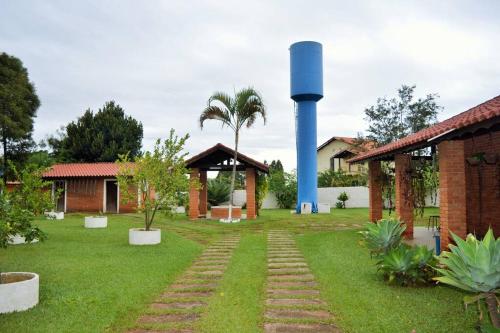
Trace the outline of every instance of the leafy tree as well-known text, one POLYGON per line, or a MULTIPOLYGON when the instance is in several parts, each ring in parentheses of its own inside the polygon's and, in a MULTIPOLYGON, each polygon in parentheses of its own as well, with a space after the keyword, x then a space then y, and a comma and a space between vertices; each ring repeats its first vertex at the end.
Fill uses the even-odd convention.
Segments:
POLYGON ((413 97, 416 86, 411 86, 403 85, 398 91, 398 97, 389 99, 385 97, 377 99, 377 105, 365 109, 365 119, 369 122, 368 133, 368 139, 376 141, 379 145, 383 145, 399 139, 428 127, 437 121, 437 114, 442 108, 436 101, 439 96, 436 94, 428 94, 424 99, 420 98, 415 101, 413 97))
POLYGON ((268 176, 264 173, 256 171, 256 186, 255 190, 256 212, 258 216, 261 208, 265 197, 268 192, 269 186, 268 180, 268 176))
POLYGON ((29 81, 28 72, 19 59, 4 53, 0 53, 0 138, 3 149, 3 178, 5 183, 9 175, 8 164, 8 160, 19 158, 22 159, 33 144, 32 137, 34 118, 40 105, 40 101, 36 93, 35 87, 33 83, 29 81))
MULTIPOLYGON (((244 172, 238 171, 236 173, 235 181, 235 185, 234 189, 237 190, 241 190, 245 189, 245 176, 244 172)), ((227 184, 228 188, 230 187, 232 174, 230 172, 224 171, 219 171, 216 177, 216 179, 220 180, 222 182, 227 184)))
POLYGON ((266 113, 264 104, 261 96, 257 91, 252 88, 245 88, 235 93, 234 97, 222 92, 216 92, 209 98, 207 107, 203 110, 199 119, 200 127, 203 128, 204 122, 209 119, 221 121, 222 125, 231 128, 234 132, 234 138, 235 142, 234 151, 234 158, 230 191, 229 220, 231 220, 232 216, 233 193, 235 188, 236 168, 236 164, 240 132, 245 125, 248 128, 253 125, 259 115, 266 121, 266 113))
MULTIPOLYGON (((118 162, 120 166, 117 178, 119 184, 121 200, 125 203, 137 201, 137 192, 140 196, 140 205, 138 205, 138 211, 144 213, 145 225, 145 230, 148 232, 158 211, 161 207, 166 215, 171 215, 174 207, 176 207, 180 199, 179 195, 183 192, 187 192, 189 188, 189 180, 186 175, 188 171, 185 164, 185 158, 187 154, 183 151, 185 143, 189 136, 178 137, 172 129, 168 138, 162 143, 159 138, 156 142, 152 152, 147 152, 142 156, 135 158, 135 163, 131 163, 129 155, 122 155, 118 162)), ((200 184, 194 184, 196 187, 200 184)))
POLYGON ((290 173, 285 172, 281 163, 278 159, 277 161, 272 161, 269 167, 268 187, 270 192, 274 193, 279 207, 288 209, 294 207, 297 199, 297 181, 296 176, 294 172, 290 173))
POLYGON ((57 159, 66 162, 114 162, 122 155, 127 154, 132 159, 140 155, 141 144, 143 136, 143 129, 142 124, 130 116, 126 116, 123 108, 113 101, 105 103, 103 107, 95 114, 89 109, 76 121, 69 123, 66 128, 59 131, 59 137, 52 137, 48 138, 48 143, 51 147, 57 159))

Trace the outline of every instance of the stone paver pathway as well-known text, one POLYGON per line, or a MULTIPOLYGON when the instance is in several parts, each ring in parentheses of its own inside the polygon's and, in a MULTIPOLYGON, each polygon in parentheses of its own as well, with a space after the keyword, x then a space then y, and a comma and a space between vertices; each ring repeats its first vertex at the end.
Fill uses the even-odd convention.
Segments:
POLYGON ((132 333, 187 333, 194 332, 194 324, 204 311, 209 299, 213 294, 218 285, 219 281, 223 275, 234 250, 237 246, 240 240, 240 235, 231 235, 224 238, 206 248, 202 254, 186 272, 171 285, 167 289, 150 307, 148 311, 137 320, 136 327, 127 332, 132 333))
POLYGON ((268 267, 267 290, 264 333, 302 333, 311 332, 320 333, 341 332, 333 323, 333 316, 327 309, 326 303, 320 297, 316 283, 302 254, 297 247, 294 240, 287 231, 275 230, 268 232, 268 267))

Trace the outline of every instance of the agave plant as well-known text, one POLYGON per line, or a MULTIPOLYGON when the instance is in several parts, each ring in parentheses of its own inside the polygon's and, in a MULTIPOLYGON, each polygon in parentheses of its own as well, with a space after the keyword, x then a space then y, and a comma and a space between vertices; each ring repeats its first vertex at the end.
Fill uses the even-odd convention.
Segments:
POLYGON ((444 251, 439 258, 439 262, 446 267, 436 270, 443 275, 434 279, 438 281, 477 295, 464 297, 464 301, 465 305, 478 302, 480 311, 480 318, 483 318, 481 302, 485 300, 492 324, 496 328, 500 328, 500 315, 499 311, 500 301, 497 296, 500 292, 500 238, 495 239, 492 230, 489 229, 482 241, 478 240, 470 233, 465 240, 452 233, 452 236, 456 244, 449 246, 451 252, 444 251))
POLYGON ((431 281, 435 274, 433 267, 436 261, 432 251, 425 246, 419 246, 411 247, 405 244, 401 244, 396 248, 390 250, 377 262, 378 270, 384 273, 384 278, 390 283, 394 282, 400 285, 405 286, 425 283, 429 283, 431 281))
POLYGON ((385 254, 392 249, 396 248, 401 244, 402 235, 406 228, 400 221, 392 219, 383 219, 375 223, 366 223, 366 230, 358 232, 363 236, 363 240, 360 243, 368 248, 372 256, 378 257, 385 254))

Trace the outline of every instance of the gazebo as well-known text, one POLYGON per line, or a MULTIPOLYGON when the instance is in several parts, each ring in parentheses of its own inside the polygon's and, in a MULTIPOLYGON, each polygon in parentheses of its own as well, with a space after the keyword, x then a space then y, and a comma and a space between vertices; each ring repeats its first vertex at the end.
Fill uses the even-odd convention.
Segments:
POLYGON ((208 197, 207 188, 207 171, 232 171, 234 163, 236 163, 236 171, 245 171, 246 181, 246 215, 247 219, 256 219, 257 205, 255 198, 256 182, 256 171, 265 173, 269 172, 267 165, 257 161, 241 153, 238 153, 236 161, 234 161, 234 150, 220 143, 192 157, 186 161, 186 165, 190 172, 190 180, 198 179, 201 185, 201 189, 191 186, 189 193, 189 219, 205 218, 207 214, 207 201, 208 197))
POLYGON ((382 218, 383 201, 381 181, 382 177, 381 161, 394 161, 395 171, 396 215, 407 225, 406 238, 413 238, 413 220, 414 202, 407 197, 411 187, 411 163, 413 158, 421 158, 411 154, 428 146, 437 153, 439 169, 440 227, 441 248, 445 249, 451 241, 450 231, 463 238, 470 232, 482 237, 490 226, 496 235, 500 236, 500 95, 481 104, 444 121, 399 140, 377 148, 350 159, 349 163, 369 161, 369 219, 374 222, 382 218))

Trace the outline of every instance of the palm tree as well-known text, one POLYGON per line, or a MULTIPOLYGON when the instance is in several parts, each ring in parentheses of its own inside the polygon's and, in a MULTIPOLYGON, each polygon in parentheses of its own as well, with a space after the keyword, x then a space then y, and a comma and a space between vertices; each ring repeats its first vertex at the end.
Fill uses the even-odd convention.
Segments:
POLYGON ((231 181, 230 190, 229 217, 228 218, 230 223, 232 219, 232 212, 233 196, 236 173, 236 165, 238 150, 239 137, 241 129, 245 126, 248 128, 252 126, 259 115, 263 118, 265 125, 266 119, 266 113, 262 98, 258 92, 249 86, 235 93, 234 98, 223 92, 216 92, 209 98, 207 107, 203 111, 199 118, 200 126, 203 129, 204 122, 209 119, 217 120, 221 122, 223 127, 226 126, 232 129, 235 135, 235 140, 234 157, 231 181))

